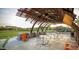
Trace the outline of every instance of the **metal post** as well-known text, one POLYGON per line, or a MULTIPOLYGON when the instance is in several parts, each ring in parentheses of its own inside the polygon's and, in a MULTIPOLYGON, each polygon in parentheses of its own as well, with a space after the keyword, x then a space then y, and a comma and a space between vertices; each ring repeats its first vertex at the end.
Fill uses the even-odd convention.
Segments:
POLYGON ((47 32, 48 27, 52 24, 50 24, 46 27, 45 32, 47 32))
POLYGON ((42 22, 39 26, 37 30, 37 34, 39 31, 39 29, 44 22, 42 22))
POLYGON ((77 36, 76 40, 78 44, 79 47, 79 27, 74 23, 73 22, 71 26, 76 32, 77 35, 76 38, 77 36))
POLYGON ((44 32, 44 30, 48 23, 46 23, 42 29, 42 32, 44 32))
POLYGON ((27 17, 25 21, 26 21, 30 18, 28 16, 28 19, 27 17))
POLYGON ((36 21, 35 22, 32 27, 30 33, 32 36, 32 32, 34 27, 38 20, 36 21))

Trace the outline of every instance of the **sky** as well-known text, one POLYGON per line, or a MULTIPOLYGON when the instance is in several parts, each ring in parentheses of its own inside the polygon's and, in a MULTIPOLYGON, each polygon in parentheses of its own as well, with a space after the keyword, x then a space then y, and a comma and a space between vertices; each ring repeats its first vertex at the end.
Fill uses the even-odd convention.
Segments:
MULTIPOLYGON (((15 26, 24 28, 28 28, 32 27, 33 23, 30 23, 30 21, 26 21, 25 23, 25 18, 20 17, 16 16, 17 10, 17 8, 0 8, 0 25, 5 26, 15 26)), ((74 12, 75 14, 79 15, 79 9, 77 7, 74 12)), ((52 27, 55 26, 53 27, 58 26, 63 26, 62 24, 57 24, 59 25, 52 25, 52 27)), ((37 27, 38 27, 38 25, 34 26, 37 27)), ((64 25, 64 27, 65 26, 67 25, 64 25)), ((29 20, 30 20, 30 19, 29 18, 29 20)))
POLYGON ((25 28, 31 27, 32 26, 32 22, 31 24, 30 21, 25 22, 25 18, 20 17, 16 16, 17 10, 16 8, 0 8, 0 25, 5 26, 15 26, 25 28))

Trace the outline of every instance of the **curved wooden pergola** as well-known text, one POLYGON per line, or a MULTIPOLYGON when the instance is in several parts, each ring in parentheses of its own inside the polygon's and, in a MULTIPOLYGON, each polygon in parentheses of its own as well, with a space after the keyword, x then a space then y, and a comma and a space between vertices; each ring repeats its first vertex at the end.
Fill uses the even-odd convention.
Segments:
MULTIPOLYGON (((19 10, 18 8, 17 16, 18 16, 26 18, 26 21, 29 20, 30 17, 32 21, 30 22, 34 22, 34 23, 30 32, 32 34, 33 29, 36 23, 37 24, 38 22, 39 26, 37 30, 37 34, 38 33, 41 26, 45 27, 42 29, 46 28, 52 24, 64 23, 70 26, 74 29, 76 30, 78 36, 79 38, 79 27, 73 22, 71 21, 74 21, 76 17, 77 16, 73 13, 74 9, 75 8, 20 8, 19 10), (66 17, 66 18, 65 19, 65 17, 66 17), (63 21, 63 19, 64 19, 64 20, 63 21), (67 24, 67 22, 68 22, 68 23, 67 24)), ((76 41, 79 42, 79 39, 76 41)))
MULTIPOLYGON (((29 18, 31 18, 32 21, 30 22, 34 22, 33 27, 32 25, 31 34, 33 30, 33 29, 35 25, 35 24, 39 22, 40 25, 38 28, 39 31, 39 27, 42 27, 40 26, 44 23, 48 24, 46 25, 50 24, 63 23, 63 20, 64 14, 67 14, 71 16, 72 18, 75 18, 73 12, 74 9, 72 8, 20 8, 19 10, 18 8, 19 15, 18 16, 22 17, 22 16, 26 18, 26 22, 28 19, 29 18), (41 24, 41 23, 42 23, 42 24, 41 24)), ((74 20, 75 19, 73 19, 73 20, 74 20)), ((45 27, 46 27, 46 26, 45 25, 45 27)), ((38 31, 37 31, 37 32, 38 32, 38 31)))

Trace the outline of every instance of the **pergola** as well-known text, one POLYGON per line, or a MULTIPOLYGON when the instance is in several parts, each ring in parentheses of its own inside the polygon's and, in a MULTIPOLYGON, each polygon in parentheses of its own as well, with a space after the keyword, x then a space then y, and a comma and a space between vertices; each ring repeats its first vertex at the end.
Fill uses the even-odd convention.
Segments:
MULTIPOLYGON (((75 20, 76 16, 73 12, 74 10, 74 8, 20 8, 19 10, 18 8, 17 16, 23 17, 26 18, 26 21, 30 19, 28 18, 31 18, 31 22, 35 22, 34 23, 30 32, 32 34, 33 29, 36 23, 37 24, 38 22, 39 26, 37 30, 37 34, 39 32, 39 28, 42 26, 45 28, 49 27, 52 23, 53 24, 64 23, 64 21, 63 20, 66 14, 67 18, 70 18, 65 20, 65 21, 70 22, 69 24, 65 23, 70 26, 74 29, 76 30, 78 36, 79 38, 79 27, 73 22, 72 22, 73 21, 75 20), (72 21, 71 20, 68 19, 72 19, 73 20, 72 21)), ((78 41, 79 43, 79 40, 77 40, 78 41)))
MULTIPOLYGON (((63 23, 63 18, 65 13, 66 14, 70 15, 73 19, 74 21, 75 16, 74 18, 73 10, 75 9, 71 8, 70 9, 68 8, 63 9, 65 8, 21 8, 19 9, 18 10, 18 11, 17 15, 21 17, 25 17, 27 22, 28 18, 31 18, 33 20, 31 22, 35 21, 34 22, 34 23, 32 27, 31 34, 32 32, 32 31, 36 23, 39 23, 40 26, 39 27, 41 27, 42 23, 44 27, 48 26, 52 24, 61 23, 63 23)), ((38 29, 39 29, 40 28, 38 28, 38 29)))

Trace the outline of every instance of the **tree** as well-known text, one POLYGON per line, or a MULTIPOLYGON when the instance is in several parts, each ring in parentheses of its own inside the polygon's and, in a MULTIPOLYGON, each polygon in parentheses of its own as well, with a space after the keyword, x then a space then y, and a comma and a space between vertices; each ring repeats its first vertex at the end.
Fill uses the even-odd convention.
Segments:
POLYGON ((78 26, 79 24, 79 16, 75 21, 75 24, 76 22, 78 26))

